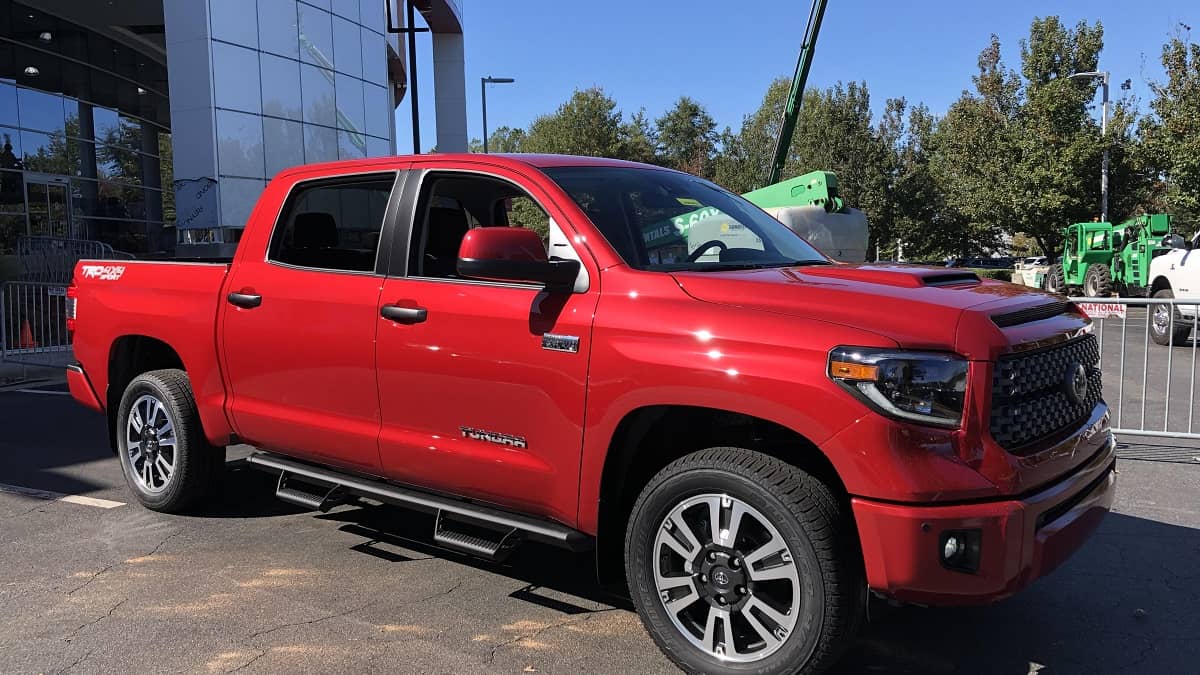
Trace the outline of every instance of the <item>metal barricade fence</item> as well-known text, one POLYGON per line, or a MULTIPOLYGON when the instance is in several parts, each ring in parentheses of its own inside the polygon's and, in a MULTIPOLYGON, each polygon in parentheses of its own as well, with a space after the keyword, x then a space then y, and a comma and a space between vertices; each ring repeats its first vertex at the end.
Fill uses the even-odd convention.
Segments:
POLYGON ((1111 411, 1114 431, 1121 434, 1155 437, 1200 439, 1200 416, 1195 399, 1200 341, 1200 300, 1104 298, 1070 298, 1093 318, 1101 355, 1105 398, 1111 411))
POLYGON ((102 242, 90 240, 23 235, 18 237, 16 252, 22 266, 21 279, 25 281, 68 283, 77 262, 82 259, 106 259, 133 258, 128 254, 116 251, 109 245, 102 242))
POLYGON ((64 367, 73 361, 73 352, 66 326, 67 284, 35 281, 8 281, 0 285, 0 362, 52 367, 64 367))

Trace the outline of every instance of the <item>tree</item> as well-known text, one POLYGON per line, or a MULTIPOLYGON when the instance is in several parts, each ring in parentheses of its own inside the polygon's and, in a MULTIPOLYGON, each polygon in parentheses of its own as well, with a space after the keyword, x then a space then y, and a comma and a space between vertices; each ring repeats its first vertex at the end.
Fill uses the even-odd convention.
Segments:
POLYGON ((715 122, 704 107, 689 97, 683 96, 662 116, 657 119, 658 153, 664 166, 710 178, 713 172, 712 159, 715 154, 718 138, 715 122))
POLYGON ((621 140, 622 115, 616 108, 616 102, 598 87, 582 90, 576 90, 568 101, 561 105, 554 113, 538 117, 530 126, 528 134, 522 143, 522 150, 526 152, 553 153, 609 157, 618 157, 622 147, 621 140))
MULTIPOLYGON (((493 131, 489 136, 488 151, 492 153, 517 153, 522 152, 522 146, 526 138, 526 133, 523 129, 501 126, 493 131)), ((472 138, 468 146, 468 151, 476 153, 483 152, 482 142, 476 138, 472 138)))
POLYGON ((1177 220, 1195 227, 1200 223, 1200 45, 1178 36, 1163 45, 1161 58, 1166 74, 1166 81, 1151 83, 1153 115, 1143 121, 1140 131, 1149 164, 1161 176, 1165 208, 1174 214, 1177 220))
POLYGON ((659 159, 656 152, 657 132, 645 114, 645 110, 641 109, 632 116, 629 122, 621 125, 619 132, 619 145, 618 158, 645 163, 658 163, 659 159))

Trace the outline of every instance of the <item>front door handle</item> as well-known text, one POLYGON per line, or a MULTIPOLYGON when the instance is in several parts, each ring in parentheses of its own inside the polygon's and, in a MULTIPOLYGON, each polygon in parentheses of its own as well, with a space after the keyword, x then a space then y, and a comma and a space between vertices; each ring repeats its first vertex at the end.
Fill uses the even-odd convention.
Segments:
POLYGON ((395 305, 385 305, 381 307, 380 313, 383 318, 399 323, 411 324, 421 323, 427 320, 427 310, 423 308, 404 307, 395 305))
POLYGON ((251 294, 235 292, 231 292, 227 297, 228 302, 236 306, 246 309, 251 309, 260 306, 262 302, 262 296, 258 294, 251 294))

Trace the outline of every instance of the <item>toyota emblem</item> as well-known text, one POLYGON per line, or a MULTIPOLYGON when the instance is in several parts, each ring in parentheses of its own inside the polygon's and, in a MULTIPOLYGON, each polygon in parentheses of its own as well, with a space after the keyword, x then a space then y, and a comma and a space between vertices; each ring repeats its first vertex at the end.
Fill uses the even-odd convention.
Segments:
POLYGON ((1088 375, 1086 368, 1078 362, 1074 362, 1068 367, 1063 388, 1068 398, 1073 404, 1078 405, 1082 404, 1087 397, 1089 388, 1088 375))
POLYGON ((720 586, 725 586, 729 584, 729 578, 727 573, 723 571, 718 571, 713 574, 713 579, 716 584, 720 586))

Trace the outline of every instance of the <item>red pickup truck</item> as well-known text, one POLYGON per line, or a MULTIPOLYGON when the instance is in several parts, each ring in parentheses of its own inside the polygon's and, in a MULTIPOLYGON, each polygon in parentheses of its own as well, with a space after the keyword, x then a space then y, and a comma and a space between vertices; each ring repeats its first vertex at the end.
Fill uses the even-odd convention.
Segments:
POLYGON ((1097 341, 1088 319, 1063 298, 950 269, 833 262, 758 208, 705 180, 670 170, 611 160, 562 156, 432 155, 343 162, 287 169, 265 187, 231 263, 81 261, 71 288, 76 365, 67 372, 74 397, 108 416, 111 441, 133 493, 148 508, 172 512, 198 506, 217 484, 228 444, 256 447, 248 462, 279 473, 278 497, 318 510, 363 497, 435 513, 433 540, 446 548, 497 559, 525 540, 595 551, 602 582, 625 582, 648 631, 668 656, 686 670, 722 673, 820 672, 852 641, 870 594, 904 602, 939 605, 982 603, 1009 596, 1059 565, 1092 533, 1113 500, 1115 446, 1102 396, 1097 341))

